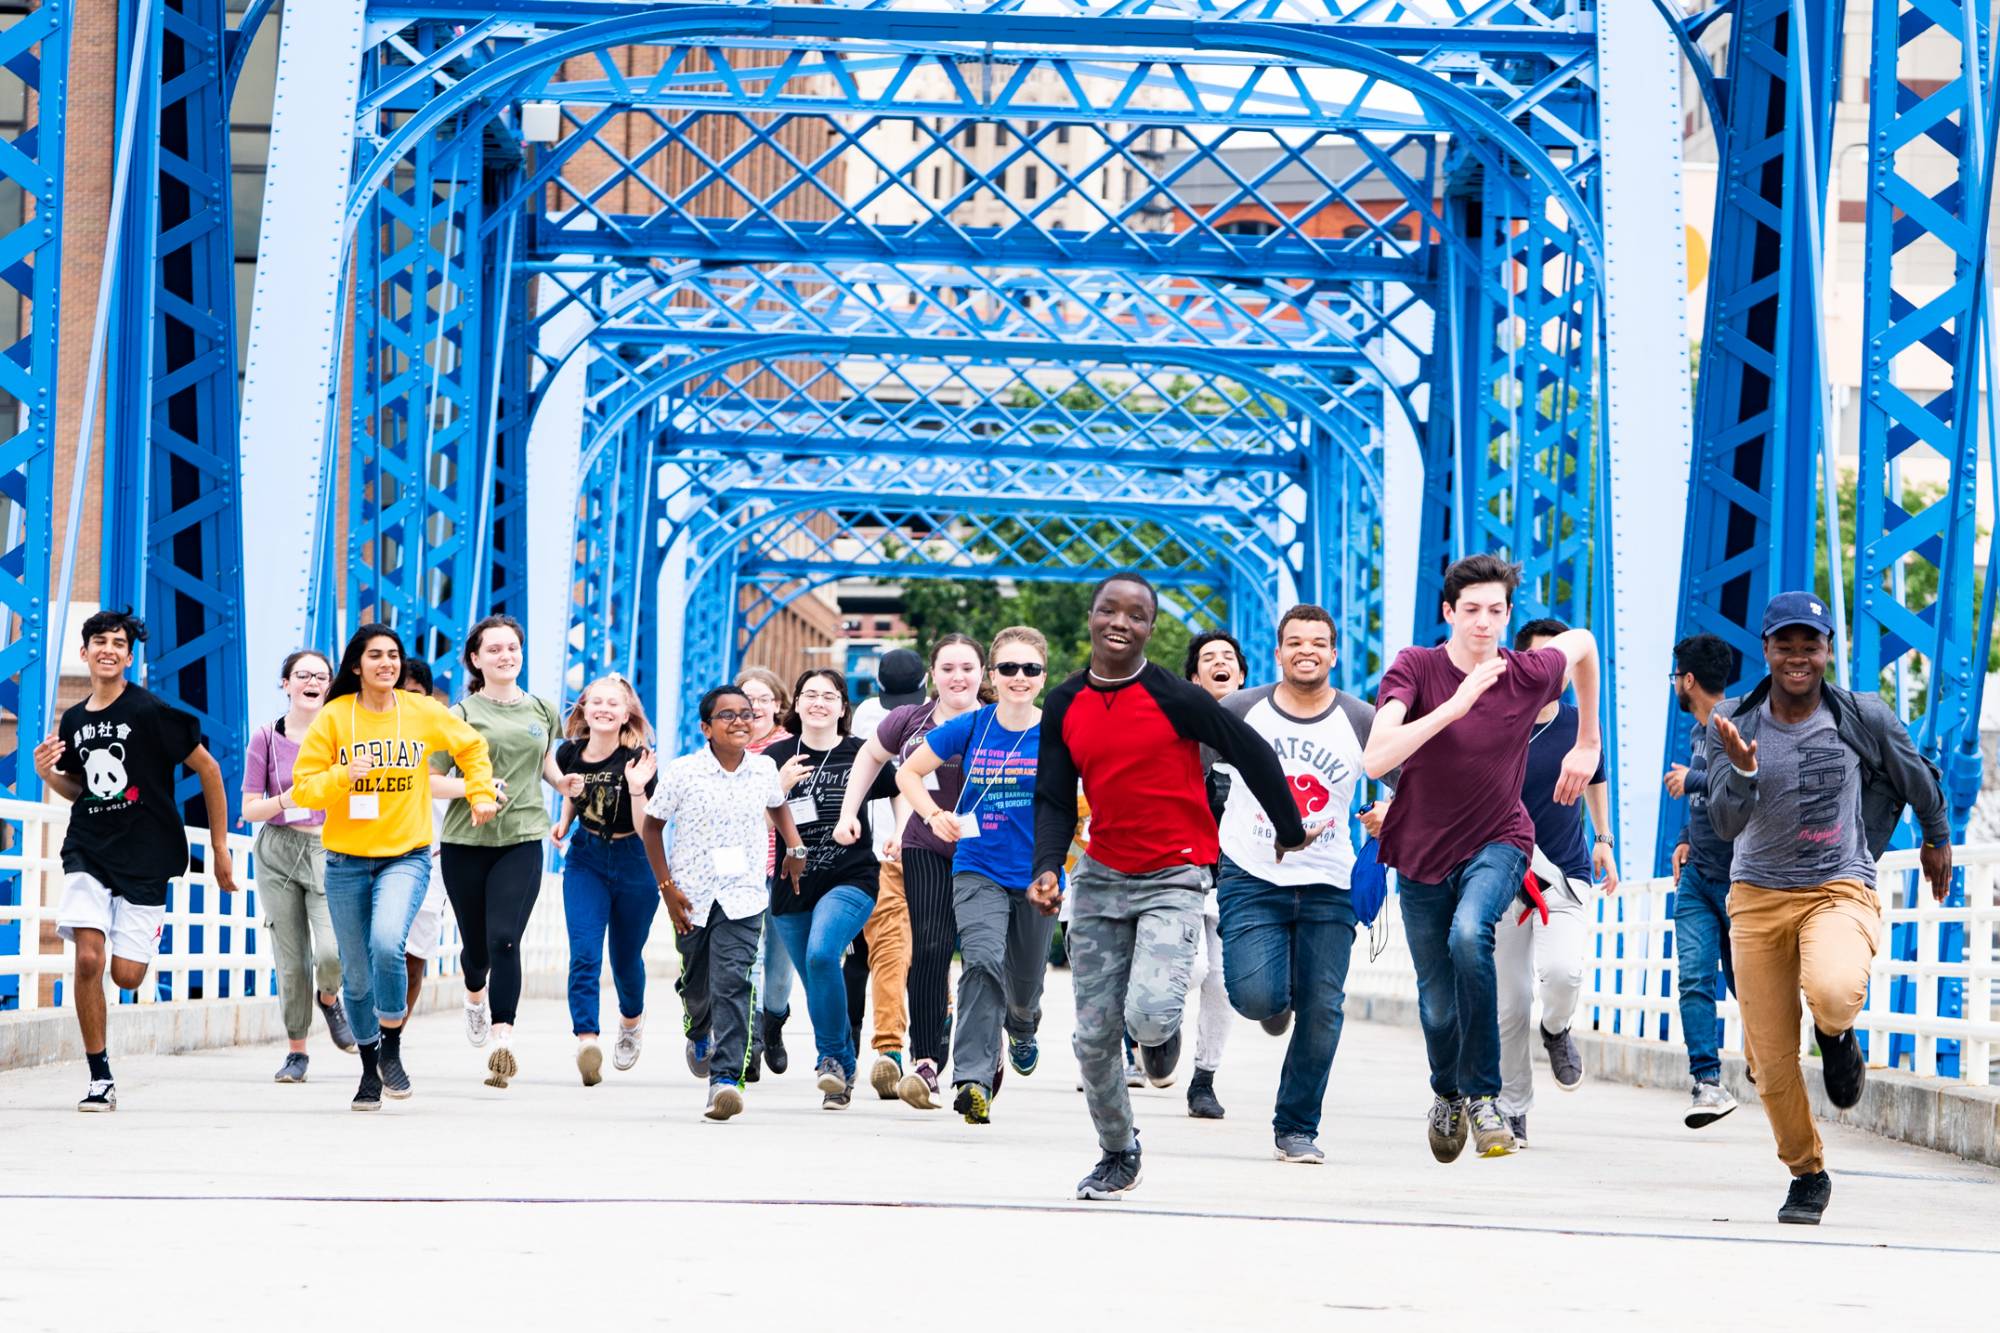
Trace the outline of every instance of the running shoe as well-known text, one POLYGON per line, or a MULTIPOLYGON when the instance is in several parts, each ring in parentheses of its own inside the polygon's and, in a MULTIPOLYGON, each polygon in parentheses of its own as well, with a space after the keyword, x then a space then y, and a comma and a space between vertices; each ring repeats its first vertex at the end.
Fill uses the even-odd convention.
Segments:
POLYGON ((1731 1093, 1718 1082, 1698 1082, 1693 1088, 1690 1106, 1683 1119, 1687 1127, 1697 1129, 1706 1127, 1737 1109, 1738 1103, 1731 1093))
POLYGON ((1182 1044, 1181 1033, 1177 1030, 1163 1042, 1154 1046, 1140 1047, 1140 1059, 1147 1079, 1153 1087, 1164 1088, 1172 1085, 1182 1044))
POLYGON ((1504 1117, 1509 1129, 1514 1136, 1517 1149, 1524 1150, 1528 1148, 1527 1127, 1527 1117, 1525 1113, 1517 1115, 1508 1115, 1504 1117))
POLYGON ((413 1093, 412 1083, 401 1061, 399 1052, 392 1053, 385 1044, 380 1049, 378 1060, 379 1077, 385 1095, 393 1099, 408 1099, 413 1093))
POLYGON ((487 1061, 488 1075, 484 1081, 486 1086, 503 1089, 509 1086, 510 1081, 518 1072, 518 1062, 509 1045, 498 1045, 490 1054, 487 1061))
POLYGON ((926 1058, 917 1061, 897 1085, 897 1094, 904 1102, 918 1109, 938 1109, 939 1082, 934 1061, 926 1058))
POLYGON ((1778 1212, 1778 1220, 1782 1223, 1809 1225, 1818 1225, 1831 1197, 1831 1178, 1824 1170, 1809 1175, 1794 1177, 1789 1186, 1786 1200, 1778 1212))
POLYGON ((817 1087, 824 1093, 832 1093, 845 1090, 849 1085, 849 1080, 837 1059, 829 1056, 820 1059, 816 1065, 817 1087))
POLYGON ((476 1005, 469 1003, 465 1005, 466 1034, 470 1044, 475 1047, 481 1047, 487 1042, 491 1027, 491 1015, 489 1005, 483 1000, 476 1005))
POLYGON ((308 1057, 305 1052, 289 1052, 274 1079, 277 1083, 303 1083, 307 1080, 308 1057))
POLYGON ((981 1125, 990 1123, 991 1092, 980 1084, 969 1082, 958 1085, 954 1101, 954 1110, 961 1115, 967 1124, 981 1125))
MULTIPOLYGON (((1126 1062, 1125 1079, 1128 1088, 1146 1087, 1146 1075, 1139 1063, 1135 1049, 1128 1049, 1126 1062)), ((1084 1088, 1080 1079, 1078 1086, 1079 1092, 1084 1088)))
POLYGON ((583 1084, 587 1087, 594 1086, 601 1082, 601 1070, 603 1062, 603 1053, 600 1045, 594 1041, 579 1044, 576 1060, 583 1084))
POLYGON ((613 1048, 612 1061, 615 1069, 621 1071, 629 1070, 635 1066, 640 1056, 643 1040, 644 1020, 643 1016, 638 1024, 628 1027, 620 1024, 613 1048))
POLYGON ((1852 1028, 1836 1037, 1814 1029, 1822 1060, 1824 1083, 1828 1099, 1837 1108, 1846 1109, 1855 1106, 1861 1098, 1866 1082, 1866 1063, 1852 1028))
POLYGON ((1225 1118, 1225 1110, 1214 1093, 1213 1072, 1197 1068, 1187 1091, 1188 1113, 1191 1118, 1219 1120, 1225 1118))
POLYGON ((1274 1037, 1283 1037, 1289 1029, 1292 1021, 1292 1010, 1288 1007, 1275 1014, 1260 1020, 1261 1026, 1266 1033, 1274 1037))
POLYGON ((1140 1149, 1135 1134, 1134 1147, 1120 1152, 1105 1151, 1092 1172, 1078 1183, 1076 1197, 1085 1200, 1110 1200, 1120 1198, 1138 1185, 1142 1178, 1140 1149))
POLYGON ((383 1087, 382 1082, 375 1072, 364 1069, 357 1091, 351 1104, 351 1109, 357 1112, 370 1112, 379 1111, 382 1105, 383 1087))
POLYGON ((903 1076, 901 1052, 879 1052, 871 1068, 870 1083, 881 1100, 895 1100, 898 1095, 898 1086, 903 1076))
POLYGON ((1566 1027, 1560 1034, 1551 1034, 1542 1028, 1541 1036, 1557 1086, 1564 1091, 1574 1091, 1583 1081, 1585 1071, 1579 1050, 1570 1029, 1566 1027))
POLYGON ((1324 1154, 1310 1135, 1279 1132, 1274 1137, 1274 1155, 1277 1161, 1290 1163, 1319 1165, 1325 1162, 1324 1154))
POLYGON ((724 1081, 711 1084, 704 1114, 706 1119, 717 1122, 725 1121, 740 1113, 745 1106, 741 1090, 736 1084, 724 1081))
POLYGON ((356 1053, 358 1046, 347 1020, 341 1000, 337 997, 332 1003, 317 1000, 315 995, 316 1002, 323 1015, 330 1038, 338 1049, 346 1053, 356 1053))
POLYGON ((847 1083, 838 1092, 828 1092, 823 1095, 822 1102, 822 1110, 833 1111, 846 1109, 851 1105, 852 1083, 847 1083))
POLYGON ((83 1112, 114 1112, 117 1108, 117 1100, 114 1081, 107 1079, 94 1079, 89 1082, 86 1095, 78 1104, 78 1111, 83 1112))
POLYGON ((1496 1097, 1486 1096, 1470 1099, 1468 1114, 1476 1153, 1481 1157, 1500 1157, 1516 1151, 1518 1146, 1508 1125, 1506 1117, 1500 1112, 1496 1097))
POLYGON ((710 1042, 708 1036, 697 1040, 691 1039, 686 1042, 685 1053, 687 1065, 691 1073, 700 1078, 707 1078, 710 1071, 710 1042))
POLYGON ((768 1011, 760 1011, 763 1036, 763 1060, 773 1075, 782 1075, 787 1071, 789 1060, 788 1053, 783 1040, 783 1029, 790 1012, 775 1014, 768 1011))
POLYGON ((1024 1039, 1009 1039, 1007 1059, 1016 1073, 1022 1076, 1031 1076, 1039 1066, 1039 1046, 1034 1036, 1024 1039))
POLYGON ((1427 1130, 1430 1149, 1438 1162, 1450 1164, 1460 1156, 1467 1140, 1466 1103, 1463 1098, 1447 1098, 1435 1097, 1427 1118, 1427 1130))

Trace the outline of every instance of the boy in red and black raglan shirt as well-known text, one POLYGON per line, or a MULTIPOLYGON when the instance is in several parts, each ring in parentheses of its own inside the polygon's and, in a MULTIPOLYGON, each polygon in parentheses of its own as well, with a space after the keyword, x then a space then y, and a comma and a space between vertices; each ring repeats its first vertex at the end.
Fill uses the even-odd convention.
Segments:
POLYGON ((1144 659, 1158 604, 1151 585, 1140 576, 1120 573, 1104 580, 1093 592, 1090 614, 1091 664, 1053 691, 1044 709, 1037 775, 1033 899, 1044 911, 1055 912, 1062 896, 1058 877, 1075 831, 1079 779, 1092 814, 1090 845, 1072 872, 1075 899, 1067 937, 1077 1014, 1074 1044, 1103 1157, 1078 1187, 1078 1198, 1116 1198, 1139 1181, 1139 1150, 1125 1078, 1122 1037, 1128 1028, 1139 1043, 1148 1077, 1163 1086, 1177 1061, 1185 991, 1202 933, 1201 913, 1218 851, 1216 823, 1209 809, 1201 759, 1203 742, 1230 764, 1273 821, 1279 848, 1302 847, 1309 839, 1270 745, 1201 690, 1144 659))

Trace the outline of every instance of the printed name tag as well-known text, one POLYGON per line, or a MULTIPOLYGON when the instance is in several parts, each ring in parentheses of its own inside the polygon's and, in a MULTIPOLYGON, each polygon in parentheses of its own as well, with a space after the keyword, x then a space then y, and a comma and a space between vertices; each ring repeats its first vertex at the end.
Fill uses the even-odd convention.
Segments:
POLYGON ((923 786, 925 790, 934 791, 939 790, 938 770, 932 770, 923 776, 923 786))
POLYGON ((787 804, 795 824, 802 825, 816 821, 818 817, 815 799, 809 796, 793 797, 787 804))
POLYGON ((279 814, 280 822, 289 824, 306 821, 312 818, 314 811, 306 808, 282 808, 279 814))
POLYGON ((726 876, 736 876, 746 874, 748 870, 748 859, 744 848, 736 845, 727 845, 711 848, 712 869, 716 874, 726 876))
POLYGON ((980 836, 979 818, 976 812, 959 813, 954 816, 959 829, 959 841, 973 840, 980 836))
POLYGON ((372 820, 379 817, 379 795, 372 793, 358 793, 350 795, 348 805, 348 817, 352 820, 372 820))

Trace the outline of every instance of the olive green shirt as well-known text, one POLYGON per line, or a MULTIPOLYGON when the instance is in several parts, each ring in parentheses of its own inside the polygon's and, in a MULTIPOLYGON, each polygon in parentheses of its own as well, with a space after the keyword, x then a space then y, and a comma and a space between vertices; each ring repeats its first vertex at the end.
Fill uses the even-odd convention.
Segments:
MULTIPOLYGON (((512 703, 498 703, 475 693, 464 698, 450 710, 465 719, 486 742, 495 780, 504 784, 505 796, 495 817, 479 828, 472 826, 470 804, 463 799, 448 802, 440 836, 443 842, 461 845, 498 847, 539 840, 551 833, 551 822, 541 782, 544 759, 559 738, 561 725, 555 708, 545 700, 527 693, 512 703)), ((440 753, 432 759, 432 768, 443 776, 458 771, 449 755, 440 753)))

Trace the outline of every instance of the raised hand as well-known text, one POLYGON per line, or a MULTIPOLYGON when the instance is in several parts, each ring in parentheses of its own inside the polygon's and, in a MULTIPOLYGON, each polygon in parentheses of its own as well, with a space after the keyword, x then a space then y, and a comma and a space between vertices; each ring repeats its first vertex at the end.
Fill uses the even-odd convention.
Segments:
POLYGON ((37 773, 46 780, 57 773, 57 767, 67 747, 56 732, 52 732, 34 748, 34 763, 37 773))
POLYGON ((1718 718, 1715 723, 1717 732, 1723 743, 1725 751, 1732 765, 1740 771, 1754 773, 1757 766, 1756 761, 1757 745, 1754 740, 1746 741, 1729 718, 1718 718))
POLYGON ((1682 798, 1685 792, 1685 779, 1689 766, 1681 764, 1675 764, 1670 767, 1663 780, 1666 789, 1670 796, 1677 800, 1682 798))
POLYGON ((785 791, 788 795, 796 785, 811 773, 811 762, 803 752, 796 752, 780 767, 779 774, 785 791))
POLYGON ((835 841, 842 846, 850 846, 858 842, 861 834, 861 825, 858 816, 845 816, 838 821, 832 835, 835 841))
POLYGON ((1571 805, 1583 795, 1597 771, 1601 758, 1601 744, 1580 741, 1565 755, 1554 791, 1554 799, 1560 805, 1571 805))
POLYGON ((642 751, 626 764, 624 772, 628 788, 642 794, 657 772, 657 761, 653 751, 648 749, 642 751))
POLYGON ((1496 657, 1477 666, 1466 676, 1448 704, 1460 718, 1465 716, 1478 699, 1496 684, 1507 668, 1505 658, 1496 657))

